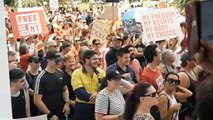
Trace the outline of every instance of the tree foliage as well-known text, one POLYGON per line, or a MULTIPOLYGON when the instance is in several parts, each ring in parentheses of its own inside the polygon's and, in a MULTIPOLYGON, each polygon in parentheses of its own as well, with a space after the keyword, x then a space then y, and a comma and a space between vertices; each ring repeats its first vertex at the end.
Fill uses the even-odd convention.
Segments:
POLYGON ((173 1, 174 6, 180 9, 181 10, 183 10, 185 6, 186 5, 195 1, 197 0, 174 0, 174 3, 173 1))

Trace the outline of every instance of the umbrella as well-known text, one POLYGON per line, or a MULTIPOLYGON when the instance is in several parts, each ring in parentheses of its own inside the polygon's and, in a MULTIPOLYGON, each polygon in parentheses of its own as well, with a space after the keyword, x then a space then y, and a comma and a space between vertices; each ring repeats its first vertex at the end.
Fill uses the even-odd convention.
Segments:
POLYGON ((133 8, 128 10, 124 15, 122 19, 122 20, 135 19, 136 22, 141 22, 141 18, 140 17, 141 15, 140 14, 144 12, 150 12, 156 9, 154 8, 149 8, 143 7, 139 7, 137 8, 133 8))

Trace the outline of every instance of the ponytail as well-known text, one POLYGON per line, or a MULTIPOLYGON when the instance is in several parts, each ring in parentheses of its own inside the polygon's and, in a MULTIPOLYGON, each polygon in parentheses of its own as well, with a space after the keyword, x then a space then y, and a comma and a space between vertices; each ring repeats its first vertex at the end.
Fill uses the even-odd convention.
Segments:
POLYGON ((137 105, 139 101, 137 101, 135 96, 133 92, 131 92, 128 97, 126 103, 126 105, 124 115, 124 120, 132 120, 137 108, 136 105, 137 105))
POLYGON ((104 78, 101 83, 99 88, 99 92, 100 91, 106 87, 107 87, 108 83, 107 85, 107 81, 106 78, 104 78))

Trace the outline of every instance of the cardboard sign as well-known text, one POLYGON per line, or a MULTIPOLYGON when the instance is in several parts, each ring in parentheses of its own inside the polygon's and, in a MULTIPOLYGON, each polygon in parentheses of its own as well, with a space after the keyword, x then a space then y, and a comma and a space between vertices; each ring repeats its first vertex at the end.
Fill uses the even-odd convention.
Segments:
POLYGON ((147 40, 147 42, 157 41, 161 40, 165 40, 177 37, 181 32, 180 26, 178 20, 177 14, 177 10, 176 10, 172 8, 166 8, 164 9, 158 9, 151 12, 142 13, 141 18, 141 22, 143 27, 145 39, 147 40))
POLYGON ((118 9, 115 7, 108 7, 108 5, 105 9, 103 14, 97 17, 99 18, 106 19, 114 21, 118 18, 118 9))
POLYGON ((10 18, 12 26, 13 31, 15 38, 21 38, 34 35, 37 34, 44 34, 48 33, 47 25, 46 24, 44 15, 42 10, 38 10, 40 11, 23 12, 19 12, 13 13, 10 14, 10 18))
POLYGON ((94 21, 92 26, 91 35, 91 39, 98 39, 102 41, 102 42, 106 41, 107 34, 110 32, 110 26, 106 23, 97 19, 95 20, 94 21))
POLYGON ((58 11, 59 7, 59 5, 58 0, 49 0, 49 4, 51 12, 52 11, 58 11))
POLYGON ((127 34, 136 32, 137 31, 136 27, 136 23, 135 19, 127 19, 129 20, 124 20, 122 21, 124 26, 124 33, 128 33, 127 34))

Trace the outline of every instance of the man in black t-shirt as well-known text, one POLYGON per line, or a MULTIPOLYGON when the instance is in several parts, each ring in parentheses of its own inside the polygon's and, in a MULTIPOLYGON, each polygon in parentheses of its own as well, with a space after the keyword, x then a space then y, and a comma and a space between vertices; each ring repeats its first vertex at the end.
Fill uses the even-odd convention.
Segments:
POLYGON ((47 61, 47 65, 46 69, 41 72, 37 77, 35 85, 35 89, 34 100, 35 105, 39 108, 40 112, 41 112, 48 115, 48 119, 55 120, 66 120, 66 118, 68 115, 70 111, 69 104, 69 92, 67 87, 66 82, 64 78, 64 75, 62 71, 58 70, 58 68, 62 60, 62 59, 59 53, 58 52, 53 50, 54 51, 49 51, 46 56, 47 61))

